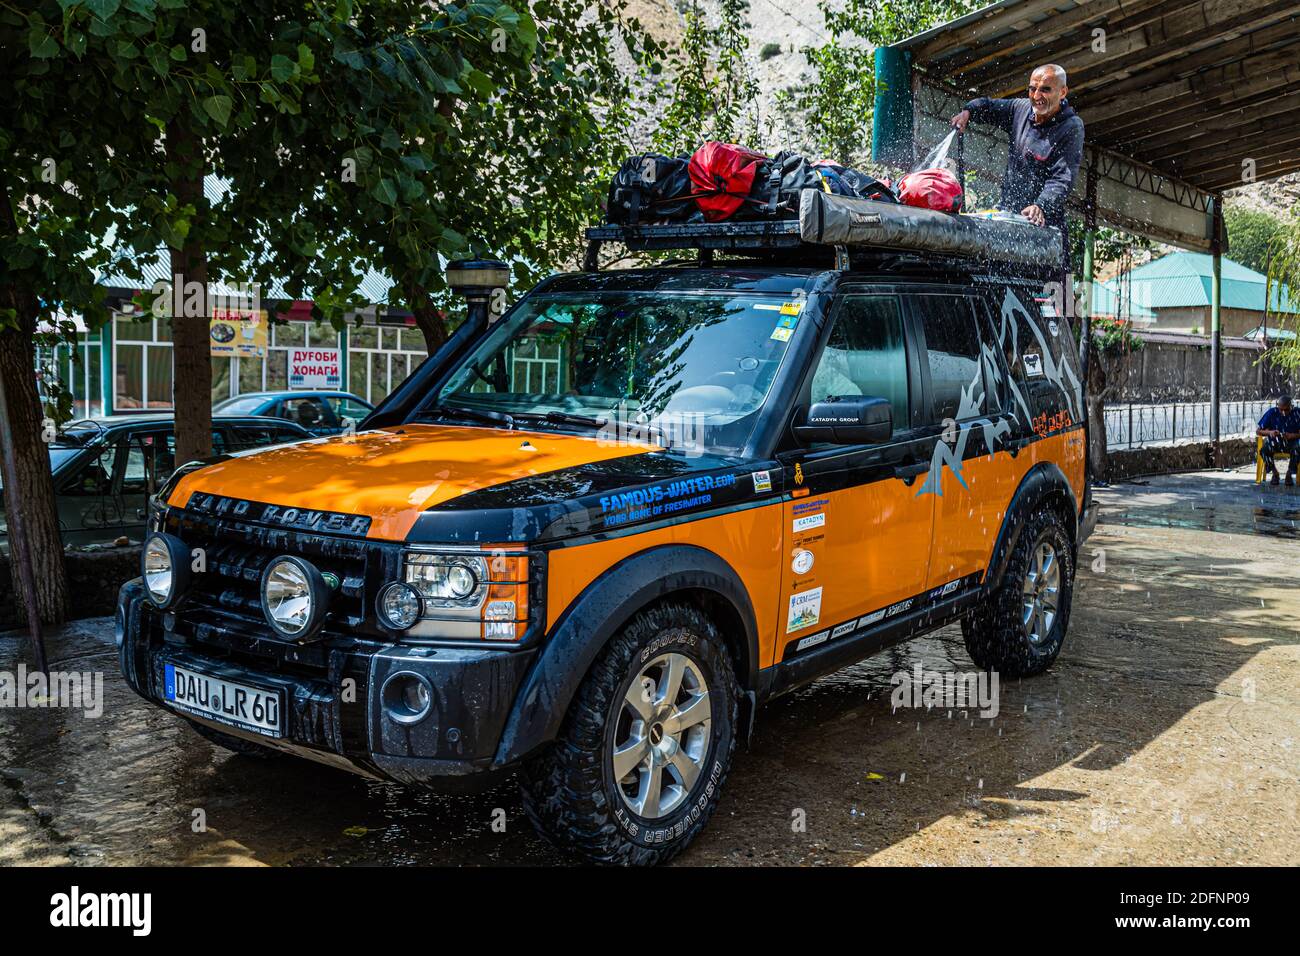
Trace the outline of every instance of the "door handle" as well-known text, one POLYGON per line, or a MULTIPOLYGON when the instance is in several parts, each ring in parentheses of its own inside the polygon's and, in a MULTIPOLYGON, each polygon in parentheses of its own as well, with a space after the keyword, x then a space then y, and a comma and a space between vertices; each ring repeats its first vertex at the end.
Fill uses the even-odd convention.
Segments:
POLYGON ((894 477, 903 480, 906 485, 911 486, 919 475, 926 473, 930 468, 930 463, 926 462, 924 463, 902 466, 896 466, 894 469, 894 477))

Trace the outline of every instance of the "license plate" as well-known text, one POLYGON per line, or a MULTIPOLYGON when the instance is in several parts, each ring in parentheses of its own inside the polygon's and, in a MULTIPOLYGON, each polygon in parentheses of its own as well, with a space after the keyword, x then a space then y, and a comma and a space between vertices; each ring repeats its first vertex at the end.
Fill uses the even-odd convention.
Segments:
POLYGON ((208 719, 272 737, 283 736, 281 724, 282 700, 280 691, 270 691, 206 675, 170 663, 165 665, 164 699, 173 707, 208 719))

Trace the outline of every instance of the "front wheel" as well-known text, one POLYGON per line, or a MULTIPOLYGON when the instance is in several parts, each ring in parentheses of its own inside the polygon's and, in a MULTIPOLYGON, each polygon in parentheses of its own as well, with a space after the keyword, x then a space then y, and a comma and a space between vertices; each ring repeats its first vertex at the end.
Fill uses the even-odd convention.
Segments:
POLYGON ((552 843, 595 862, 640 865, 663 863, 685 848, 706 823, 717 802, 735 748, 739 690, 727 650, 714 624, 694 606, 671 603, 657 606, 637 615, 607 646, 576 693, 556 742, 526 765, 522 774, 524 806, 537 828, 552 843))
POLYGON ((961 624, 968 653, 977 666, 1009 678, 1040 674, 1052 664, 1061 650, 1069 622, 1074 578, 1073 549, 1058 514, 1045 506, 1034 513, 1022 530, 999 587, 961 624))

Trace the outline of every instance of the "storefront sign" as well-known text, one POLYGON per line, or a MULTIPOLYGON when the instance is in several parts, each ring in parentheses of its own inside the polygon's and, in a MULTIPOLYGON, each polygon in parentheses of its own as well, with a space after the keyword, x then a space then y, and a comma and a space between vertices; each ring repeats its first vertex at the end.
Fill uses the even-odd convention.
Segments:
POLYGON ((210 353, 213 357, 222 356, 265 357, 268 341, 267 312, 224 308, 214 308, 210 326, 210 353))
POLYGON ((310 388, 341 389, 341 367, 340 350, 336 348, 293 348, 288 350, 289 367, 288 372, 288 385, 289 389, 310 388))

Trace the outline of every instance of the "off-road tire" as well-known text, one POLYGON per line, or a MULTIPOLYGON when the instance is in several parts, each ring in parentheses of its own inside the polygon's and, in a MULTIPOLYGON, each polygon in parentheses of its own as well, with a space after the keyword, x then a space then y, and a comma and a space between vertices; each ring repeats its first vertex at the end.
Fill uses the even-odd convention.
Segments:
POLYGON ((684 849, 703 828, 716 805, 734 753, 740 694, 730 657, 714 623, 699 610, 685 603, 662 603, 638 614, 609 642, 591 668, 571 702, 556 741, 524 765, 521 777, 524 809, 538 830, 551 844, 600 864, 653 865, 665 862, 684 849), (637 816, 624 799, 613 770, 612 751, 625 696, 643 668, 667 652, 687 656, 707 683, 711 724, 707 748, 698 777, 677 808, 654 820, 637 816))
POLYGON ((961 623, 965 644, 972 661, 981 669, 998 672, 1002 678, 1028 677, 1042 673, 1054 662, 1061 649, 1069 623, 1074 577, 1073 548, 1059 515, 1050 507, 1041 507, 1031 515, 1020 534, 1001 581, 996 590, 961 623), (1044 542, 1051 546, 1059 562, 1060 581, 1055 619, 1047 633, 1037 642, 1031 641, 1023 622, 1025 614, 1025 581, 1036 552, 1044 542))
POLYGON ((279 751, 220 731, 195 721, 188 721, 193 729, 200 735, 213 744, 239 755, 259 759, 271 759, 281 755, 279 751))

